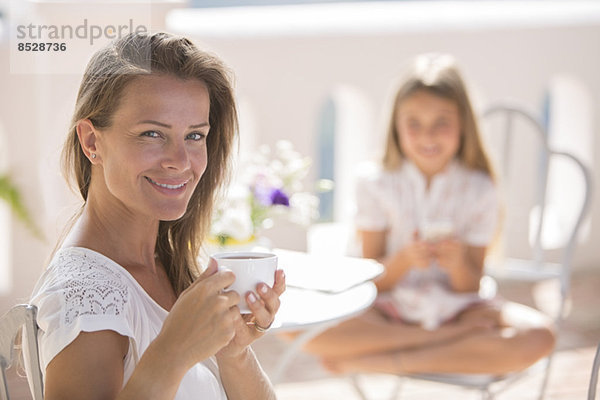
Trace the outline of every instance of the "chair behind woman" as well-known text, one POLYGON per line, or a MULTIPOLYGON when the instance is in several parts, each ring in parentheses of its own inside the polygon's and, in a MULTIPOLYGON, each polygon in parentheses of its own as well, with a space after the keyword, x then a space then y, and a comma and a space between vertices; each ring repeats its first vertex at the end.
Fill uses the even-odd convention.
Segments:
POLYGON ((23 353, 25 357, 25 366, 27 371, 28 379, 33 398, 33 400, 43 400, 43 384, 42 375, 39 366, 39 356, 37 338, 37 332, 38 328, 36 323, 37 307, 26 304, 20 304, 15 306, 0 318, 0 365, 1 369, 0 378, 0 400, 9 400, 8 384, 5 371, 13 364, 19 353, 15 351, 15 340, 22 328, 24 329, 22 339, 27 341, 26 346, 28 351, 23 353))

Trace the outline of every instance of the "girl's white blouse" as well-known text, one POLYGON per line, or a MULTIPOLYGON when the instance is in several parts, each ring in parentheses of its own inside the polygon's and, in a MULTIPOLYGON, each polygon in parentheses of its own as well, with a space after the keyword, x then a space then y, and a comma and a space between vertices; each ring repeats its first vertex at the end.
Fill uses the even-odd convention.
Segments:
POLYGON ((444 170, 433 177, 428 188, 425 177, 411 161, 404 161, 401 167, 392 171, 386 171, 373 164, 365 164, 356 186, 357 212, 355 221, 358 229, 368 231, 387 231, 386 254, 393 254, 412 241, 415 231, 419 232, 425 221, 449 221, 453 228, 453 234, 471 246, 485 246, 489 245, 496 231, 498 220, 498 195, 495 185, 489 176, 482 172, 468 169, 457 161, 451 162, 444 170))
MULTIPOLYGON (((32 296, 31 303, 38 307, 37 321, 40 328, 38 340, 40 348, 40 366, 43 373, 51 360, 83 331, 88 332, 104 330, 112 330, 129 338, 129 350, 124 361, 124 384, 129 380, 142 354, 159 333, 168 312, 154 301, 128 272, 115 262, 99 253, 86 248, 72 247, 59 250, 38 282, 32 296)), ((193 366, 184 377, 177 392, 175 399, 179 400, 196 399, 226 400, 227 397, 221 382, 216 360, 212 357, 193 366)))

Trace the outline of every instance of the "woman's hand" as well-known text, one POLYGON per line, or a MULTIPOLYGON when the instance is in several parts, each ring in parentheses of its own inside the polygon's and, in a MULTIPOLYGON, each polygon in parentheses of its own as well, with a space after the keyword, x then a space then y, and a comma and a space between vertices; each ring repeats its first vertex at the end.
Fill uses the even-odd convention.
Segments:
POLYGON ((156 340, 166 344, 168 349, 176 354, 186 371, 198 362, 215 354, 230 342, 236 333, 239 325, 244 323, 236 305, 240 299, 239 295, 232 291, 223 291, 234 282, 236 276, 230 271, 217 271, 217 265, 213 262, 195 282, 181 294, 166 319, 156 340))
MULTIPOLYGON (((276 270, 274 284, 272 288, 263 283, 258 284, 256 290, 258 298, 254 292, 250 292, 245 295, 249 308, 253 314, 245 314, 235 323, 235 335, 228 345, 223 348, 217 353, 217 357, 221 359, 225 357, 236 357, 242 355, 245 349, 253 342, 260 337, 264 335, 264 330, 270 327, 280 306, 280 302, 279 298, 286 288, 285 281, 285 275, 283 270, 276 270)), ((239 308, 235 308, 239 316, 239 308)))

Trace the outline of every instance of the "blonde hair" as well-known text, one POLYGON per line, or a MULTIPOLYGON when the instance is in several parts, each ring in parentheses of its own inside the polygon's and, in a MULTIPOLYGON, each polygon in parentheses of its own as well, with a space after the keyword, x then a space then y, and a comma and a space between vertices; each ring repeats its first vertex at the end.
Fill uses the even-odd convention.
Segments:
POLYGON ((386 138, 386 145, 382 162, 385 169, 389 170, 398 168, 405 156, 401 150, 397 121, 399 105, 405 100, 418 91, 425 91, 432 94, 455 102, 458 107, 462 126, 461 141, 456 156, 466 167, 484 172, 493 178, 493 172, 480 138, 480 131, 462 78, 457 68, 455 60, 452 56, 443 54, 422 54, 415 59, 410 70, 398 89, 394 98, 386 138))
POLYGON ((125 88, 137 77, 149 74, 167 74, 183 79, 198 79, 206 84, 210 98, 209 122, 212 133, 207 136, 208 165, 191 198, 183 216, 176 221, 160 221, 156 247, 156 252, 177 295, 191 284, 201 271, 197 258, 210 224, 213 206, 221 186, 228 177, 231 150, 238 131, 237 117, 230 72, 217 57, 195 47, 188 39, 165 33, 145 34, 134 33, 121 38, 95 54, 88 64, 81 83, 68 137, 63 148, 63 168, 68 178, 74 179, 84 201, 87 201, 91 177, 91 164, 83 152, 76 131, 76 125, 79 120, 88 119, 98 128, 109 127, 125 88))

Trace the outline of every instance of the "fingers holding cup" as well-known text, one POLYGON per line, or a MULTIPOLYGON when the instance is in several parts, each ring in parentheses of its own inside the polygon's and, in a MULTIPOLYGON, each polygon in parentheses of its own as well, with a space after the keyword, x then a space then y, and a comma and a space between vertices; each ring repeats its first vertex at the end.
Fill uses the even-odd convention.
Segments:
POLYGON ((273 290, 277 293, 278 297, 282 295, 286 288, 286 284, 285 273, 283 269, 276 269, 275 274, 274 285, 272 286, 273 290))
POLYGON ((248 293, 246 297, 251 311, 254 317, 253 320, 255 329, 260 332, 265 332, 272 324, 275 318, 275 316, 280 306, 279 294, 275 290, 264 283, 257 284, 256 292, 259 297, 253 292, 248 293))

